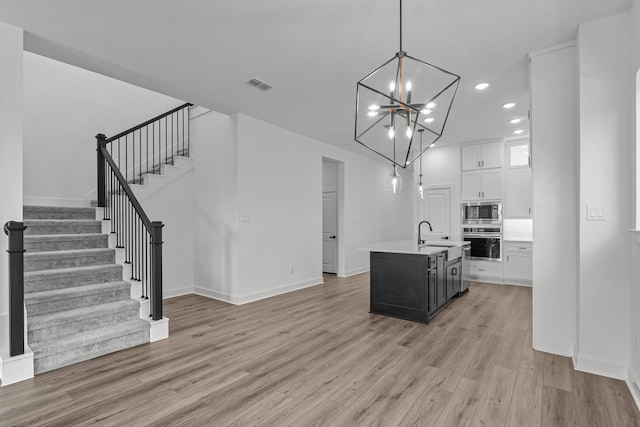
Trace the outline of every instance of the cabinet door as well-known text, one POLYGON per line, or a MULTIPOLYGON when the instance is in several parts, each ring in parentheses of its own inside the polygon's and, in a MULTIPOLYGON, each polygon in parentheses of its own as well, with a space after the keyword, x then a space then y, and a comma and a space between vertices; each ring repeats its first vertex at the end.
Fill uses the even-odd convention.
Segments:
POLYGON ((481 171, 473 171, 471 172, 464 172, 462 175, 462 201, 472 201, 481 199, 481 171))
POLYGON ((505 215, 509 217, 531 217, 531 169, 527 167, 525 168, 512 169, 507 171, 506 211, 505 215))
POLYGON ((474 145, 470 145, 462 146, 461 150, 462 166, 462 171, 481 169, 481 144, 476 144, 474 145))
POLYGON ((485 169, 488 168, 498 168, 502 166, 501 157, 502 147, 500 142, 493 142, 491 143, 487 143, 481 144, 482 157, 481 160, 481 167, 485 169))
POLYGON ((461 263, 457 261, 457 263, 447 266, 446 272, 446 276, 447 300, 449 300, 460 292, 460 283, 461 263))
POLYGON ((428 281, 428 313, 431 314, 437 310, 437 278, 438 280, 437 270, 430 270, 428 281))
POLYGON ((504 265, 504 279, 506 280, 511 279, 530 282, 532 279, 532 256, 530 252, 508 252, 506 255, 504 265))
POLYGON ((441 307, 447 302, 446 285, 447 273, 446 275, 445 259, 443 255, 437 255, 438 271, 438 276, 436 290, 436 296, 437 308, 441 307))
POLYGON ((492 170, 482 171, 481 189, 482 199, 502 199, 502 177, 501 170, 499 169, 497 170, 492 170))

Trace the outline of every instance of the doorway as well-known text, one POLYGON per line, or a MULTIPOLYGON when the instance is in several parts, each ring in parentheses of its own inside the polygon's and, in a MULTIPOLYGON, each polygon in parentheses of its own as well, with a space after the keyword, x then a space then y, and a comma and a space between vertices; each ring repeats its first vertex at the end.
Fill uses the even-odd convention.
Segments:
POLYGON ((429 221, 433 229, 432 233, 425 227, 422 232, 425 240, 430 240, 451 239, 451 206, 450 202, 451 198, 451 190, 450 186, 428 186, 425 192, 424 197, 421 202, 421 211, 420 219, 429 221))
POLYGON ((327 273, 340 275, 341 267, 340 257, 341 253, 341 238, 340 226, 341 228, 340 214, 341 202, 340 204, 343 170, 343 164, 331 159, 323 158, 322 163, 322 253, 322 272, 327 273))

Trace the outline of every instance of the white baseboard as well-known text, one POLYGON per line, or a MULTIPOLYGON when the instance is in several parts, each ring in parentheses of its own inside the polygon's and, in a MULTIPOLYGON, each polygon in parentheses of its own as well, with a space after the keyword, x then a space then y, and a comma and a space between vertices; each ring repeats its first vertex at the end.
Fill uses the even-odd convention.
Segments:
POLYGON ((23 199, 23 204, 27 206, 45 206, 68 207, 90 207, 90 203, 86 200, 81 198, 62 198, 44 197, 40 197, 25 196, 23 199))
MULTIPOLYGON (((557 355, 565 357, 570 357, 572 359, 573 355, 570 350, 564 351, 563 351, 556 349, 552 349, 539 346, 535 345, 535 343, 534 342, 533 349, 537 351, 538 351, 557 355)), ((574 367, 575 365, 575 360, 574 362, 574 367)))
POLYGON ((34 377, 34 368, 33 353, 27 344, 25 346, 25 353, 18 356, 10 357, 8 352, 0 352, 0 376, 1 386, 5 386, 29 379, 34 377))
POLYGON ((368 265, 367 267, 363 267, 349 270, 345 271, 338 272, 337 276, 343 278, 349 277, 360 274, 369 272, 370 271, 370 267, 368 265))
POLYGON ((578 355, 573 358, 574 366, 576 370, 589 373, 603 376, 623 380, 627 380, 627 367, 618 364, 612 361, 604 360, 592 356, 582 355, 578 355))
POLYGON ((627 376, 626 382, 632 396, 639 410, 640 410, 640 376, 635 371, 632 366, 629 366, 627 376))
POLYGON ((193 287, 181 287, 183 288, 171 289, 170 290, 164 289, 163 292, 163 299, 171 298, 179 296, 191 294, 196 293, 193 287))
POLYGON ((146 320, 151 324, 150 331, 150 342, 154 342, 169 338, 169 318, 165 317, 161 319, 156 321, 152 320, 146 320))
POLYGON ((193 293, 225 302, 236 305, 241 305, 279 295, 317 285, 325 283, 322 277, 316 278, 266 290, 240 296, 217 291, 196 286, 195 285, 193 293))

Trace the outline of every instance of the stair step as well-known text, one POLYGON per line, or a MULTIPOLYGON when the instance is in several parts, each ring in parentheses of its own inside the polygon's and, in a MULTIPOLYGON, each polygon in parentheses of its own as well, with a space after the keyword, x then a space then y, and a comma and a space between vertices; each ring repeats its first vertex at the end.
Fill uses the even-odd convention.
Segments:
POLYGON ((90 207, 67 207, 45 206, 23 206, 23 216, 24 220, 35 219, 68 219, 91 220, 95 220, 95 209, 90 207))
POLYGON ((28 253, 64 250, 103 248, 108 248, 108 235, 104 234, 55 234, 51 235, 34 235, 24 236, 24 248, 28 253))
POLYGON ((45 291, 100 283, 118 281, 122 280, 122 265, 111 264, 113 265, 106 265, 46 270, 24 273, 25 287, 25 293, 29 293, 45 291))
POLYGON ((140 309, 140 302, 130 299, 92 306, 76 308, 64 311, 28 317, 28 342, 33 342, 53 339, 55 337, 62 337, 127 321, 139 319, 140 309))
POLYGON ((90 359, 149 342, 150 336, 150 323, 139 319, 131 321, 83 332, 66 337, 30 343, 30 346, 34 353, 34 367, 35 375, 90 359))
POLYGON ((67 250, 27 253, 24 256, 24 271, 26 272, 88 266, 110 264, 115 263, 115 249, 99 248, 97 249, 83 249, 67 250))
POLYGON ((97 220, 51 220, 41 219, 39 220, 28 220, 24 221, 24 225, 28 227, 25 231, 25 235, 41 235, 64 234, 94 234, 101 233, 102 227, 101 221, 97 220))
POLYGON ((111 302, 126 300, 130 299, 131 288, 129 282, 119 281, 114 282, 102 283, 29 293, 25 293, 25 304, 29 317, 63 311, 83 307, 88 307, 111 302))

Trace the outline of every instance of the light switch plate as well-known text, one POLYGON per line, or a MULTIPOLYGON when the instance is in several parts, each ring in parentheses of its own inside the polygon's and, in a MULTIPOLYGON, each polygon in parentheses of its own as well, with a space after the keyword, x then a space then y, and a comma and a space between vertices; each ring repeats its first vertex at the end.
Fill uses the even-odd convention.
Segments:
POLYGON ((250 218, 248 214, 240 214, 240 223, 248 223, 250 222, 250 218))
POLYGON ((597 206, 591 205, 593 206, 587 206, 587 221, 606 221, 606 214, 605 207, 603 206, 597 206))

